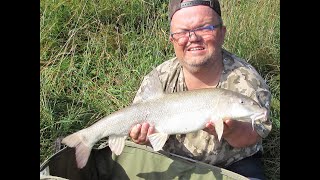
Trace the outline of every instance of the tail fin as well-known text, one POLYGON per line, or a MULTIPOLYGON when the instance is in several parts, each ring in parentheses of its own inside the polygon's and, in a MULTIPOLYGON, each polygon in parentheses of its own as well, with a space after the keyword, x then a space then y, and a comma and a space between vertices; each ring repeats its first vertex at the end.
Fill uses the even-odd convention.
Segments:
POLYGON ((83 140, 81 133, 77 132, 66 137, 62 140, 62 143, 65 144, 70 147, 75 147, 76 151, 76 155, 77 167, 81 169, 82 168, 86 165, 87 162, 91 152, 92 146, 86 144, 83 140))

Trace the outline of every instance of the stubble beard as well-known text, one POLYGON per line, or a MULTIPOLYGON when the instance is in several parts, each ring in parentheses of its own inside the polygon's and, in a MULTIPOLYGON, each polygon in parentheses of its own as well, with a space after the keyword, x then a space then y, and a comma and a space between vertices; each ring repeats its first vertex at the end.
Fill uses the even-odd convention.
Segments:
POLYGON ((180 61, 184 66, 190 73, 196 73, 201 71, 202 69, 207 68, 208 68, 210 64, 214 64, 212 58, 213 57, 204 56, 206 57, 192 57, 187 59, 181 60, 180 61))

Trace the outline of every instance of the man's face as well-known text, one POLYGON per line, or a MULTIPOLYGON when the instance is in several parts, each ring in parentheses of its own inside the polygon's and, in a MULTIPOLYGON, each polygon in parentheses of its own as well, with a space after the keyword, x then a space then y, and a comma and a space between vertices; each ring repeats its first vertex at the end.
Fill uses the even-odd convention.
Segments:
MULTIPOLYGON (((210 35, 201 36, 191 32, 188 40, 184 43, 180 44, 170 36, 170 41, 173 43, 176 56, 188 71, 195 72, 199 71, 201 68, 210 64, 214 64, 217 59, 221 54, 221 50, 226 30, 224 26, 221 28, 215 28, 210 35)), ((192 30, 198 28, 205 27, 209 25, 216 25, 220 24, 218 16, 210 7, 204 6, 193 6, 191 7, 183 8, 177 11, 173 16, 171 22, 171 33, 182 32, 188 30, 192 30)))

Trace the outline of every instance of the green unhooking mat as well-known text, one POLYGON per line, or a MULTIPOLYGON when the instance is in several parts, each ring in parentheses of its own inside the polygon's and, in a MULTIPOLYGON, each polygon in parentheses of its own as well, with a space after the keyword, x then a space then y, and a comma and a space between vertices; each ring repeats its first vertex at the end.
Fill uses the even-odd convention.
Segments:
POLYGON ((112 153, 108 146, 101 148, 96 148, 92 150, 87 165, 82 169, 78 169, 76 165, 75 156, 75 150, 72 148, 66 147, 56 153, 45 161, 40 167, 40 179, 51 179, 92 180, 133 180, 137 179, 156 180, 167 180, 171 179, 182 180, 188 180, 193 179, 202 180, 213 179, 222 180, 231 180, 235 179, 240 180, 248 180, 245 177, 225 169, 180 157, 161 151, 161 153, 155 152, 149 147, 142 145, 140 145, 127 141, 123 152, 118 156, 112 153))

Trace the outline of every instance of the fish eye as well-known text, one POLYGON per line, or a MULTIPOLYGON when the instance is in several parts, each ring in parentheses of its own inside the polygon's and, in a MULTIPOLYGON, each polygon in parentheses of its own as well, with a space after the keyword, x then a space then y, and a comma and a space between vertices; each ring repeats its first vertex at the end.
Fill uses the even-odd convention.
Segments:
POLYGON ((240 100, 240 103, 243 104, 244 104, 244 102, 241 98, 240 100))

